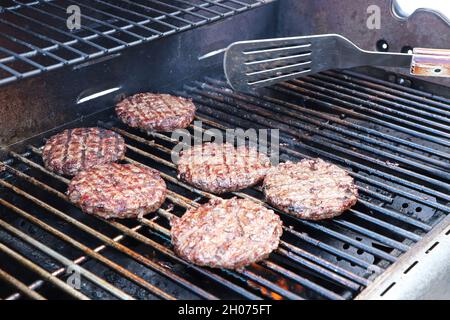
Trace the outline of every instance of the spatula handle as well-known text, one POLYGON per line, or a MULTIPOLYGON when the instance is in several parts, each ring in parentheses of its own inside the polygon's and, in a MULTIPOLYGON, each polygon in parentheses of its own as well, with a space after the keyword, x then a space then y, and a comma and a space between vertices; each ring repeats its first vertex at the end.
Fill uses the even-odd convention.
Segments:
POLYGON ((411 74, 421 76, 450 77, 450 50, 444 49, 413 48, 413 55, 411 63, 411 74))

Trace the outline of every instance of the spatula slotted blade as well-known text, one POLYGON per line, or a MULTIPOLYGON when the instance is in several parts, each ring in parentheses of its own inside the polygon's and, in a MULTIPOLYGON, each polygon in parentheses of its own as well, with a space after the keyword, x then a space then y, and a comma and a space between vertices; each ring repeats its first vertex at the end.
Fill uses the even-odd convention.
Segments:
MULTIPOLYGON (((317 46, 317 42, 318 38, 310 37, 297 37, 293 38, 275 39, 237 42, 231 45, 226 51, 224 65, 225 69, 225 73, 230 84, 235 90, 247 92, 259 87, 269 86, 278 82, 299 77, 310 73, 316 68, 313 63, 313 51, 317 46)), ((332 41, 334 40, 325 36, 320 36, 326 38, 332 41)))
POLYGON ((396 66, 409 67, 411 60, 411 55, 403 54, 371 52, 362 50, 346 38, 336 34, 319 35, 237 42, 229 46, 225 52, 224 63, 225 74, 230 85, 237 91, 250 92, 257 88, 269 86, 281 82, 335 68, 347 68, 364 65, 396 66))

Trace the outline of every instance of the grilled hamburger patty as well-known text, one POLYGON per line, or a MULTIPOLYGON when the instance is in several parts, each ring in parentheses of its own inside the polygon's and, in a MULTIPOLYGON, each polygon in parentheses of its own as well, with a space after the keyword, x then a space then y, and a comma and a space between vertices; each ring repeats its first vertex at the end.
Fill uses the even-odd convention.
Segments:
POLYGON ((77 128, 73 129, 68 129, 48 139, 43 149, 42 155, 44 164, 48 169, 58 174, 71 176, 75 175, 79 172, 99 164, 103 164, 117 161, 124 158, 126 148, 124 140, 120 135, 112 131, 100 128, 77 128))
POLYGON ((120 120, 131 127, 143 129, 149 131, 160 131, 164 132, 173 131, 177 129, 185 128, 193 121, 196 109, 191 100, 166 94, 140 93, 125 99, 116 105, 116 112, 120 120))
POLYGON ((242 146, 236 148, 230 144, 206 143, 202 145, 192 147, 186 151, 182 152, 178 164, 178 177, 200 189, 219 194, 239 190, 254 185, 262 180, 270 167, 270 161, 268 157, 255 149, 242 146))
POLYGON ((69 185, 67 193, 71 202, 80 207, 84 212, 106 218, 129 218, 140 217, 156 210, 161 206, 165 199, 166 193, 166 185, 158 172, 150 168, 145 167, 132 164, 123 164, 111 163, 97 166, 82 172, 73 178, 69 185))
POLYGON ((352 177, 344 170, 335 165, 326 162, 320 159, 313 159, 309 160, 303 160, 297 163, 288 162, 279 165, 278 167, 271 169, 265 178, 263 186, 264 191, 267 201, 277 208, 281 210, 301 218, 311 220, 318 220, 330 218, 337 216, 352 206, 357 202, 358 192, 352 177))
POLYGON ((267 258, 270 253, 278 247, 280 238, 282 234, 282 223, 279 217, 273 211, 247 199, 239 199, 235 198, 226 200, 216 198, 197 208, 191 209, 181 217, 171 221, 171 231, 172 241, 176 253, 183 258, 197 265, 220 268, 237 269, 244 267, 250 264, 267 258))

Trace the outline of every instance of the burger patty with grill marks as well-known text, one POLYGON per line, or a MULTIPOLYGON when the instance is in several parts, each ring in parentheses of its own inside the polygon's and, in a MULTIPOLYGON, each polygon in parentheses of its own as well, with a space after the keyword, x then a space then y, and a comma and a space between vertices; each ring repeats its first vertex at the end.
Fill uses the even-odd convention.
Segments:
POLYGON ((335 165, 326 162, 320 159, 313 159, 309 160, 303 160, 297 163, 287 162, 282 164, 270 170, 264 180, 263 188, 267 201, 277 208, 281 210, 303 219, 316 220, 331 218, 339 215, 354 205, 357 201, 358 195, 358 191, 352 177, 344 170, 335 165))
POLYGON ((183 180, 200 189, 218 194, 235 191, 254 185, 262 181, 271 164, 269 158, 255 149, 244 146, 236 147, 227 143, 223 144, 209 143, 193 147, 187 150, 182 152, 178 164, 178 177, 183 180))
POLYGON ((67 193, 70 201, 80 207, 84 212, 104 218, 131 218, 140 217, 156 210, 161 206, 165 199, 166 195, 166 184, 157 171, 147 167, 131 164, 123 164, 112 163, 97 166, 82 172, 73 178, 69 185, 67 193))
POLYGON ((187 127, 194 119, 196 108, 190 99, 164 94, 140 93, 125 99, 116 105, 116 112, 119 119, 130 127, 143 129, 147 131, 155 131, 168 132, 187 127))
POLYGON ((217 268, 238 269, 268 257, 270 253, 278 247, 282 231, 282 223, 278 215, 261 205, 249 200, 236 198, 225 200, 217 198, 204 205, 190 210, 181 217, 171 220, 171 236, 175 252, 184 259, 201 266, 207 266, 217 268))
POLYGON ((123 159, 125 155, 126 147, 123 137, 112 131, 101 128, 76 128, 74 129, 68 129, 48 139, 43 149, 42 156, 45 167, 50 170, 58 174, 72 176, 83 170, 85 170, 96 165, 114 162, 123 159))

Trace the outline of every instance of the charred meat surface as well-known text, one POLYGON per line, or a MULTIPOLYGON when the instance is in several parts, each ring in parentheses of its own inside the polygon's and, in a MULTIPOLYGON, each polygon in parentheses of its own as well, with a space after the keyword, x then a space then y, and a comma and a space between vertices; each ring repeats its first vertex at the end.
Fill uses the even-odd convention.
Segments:
POLYGON ((74 129, 68 129, 48 139, 43 149, 42 156, 46 168, 58 174, 63 175, 73 176, 82 171, 97 165, 114 162, 123 159, 125 155, 126 148, 124 140, 120 135, 112 131, 101 128, 76 128, 74 129))
POLYGON ((139 93, 123 100, 115 106, 117 115, 122 122, 133 128, 139 128, 148 131, 155 131, 168 132, 187 127, 194 119, 196 108, 190 99, 165 94, 139 93))
POLYGON ((178 165, 178 177, 200 189, 219 194, 239 190, 256 184, 262 180, 271 166, 270 160, 267 156, 253 148, 242 146, 236 148, 230 144, 205 143, 205 144, 193 147, 181 153, 178 165))
POLYGON ((80 207, 84 212, 104 218, 131 218, 140 217, 156 210, 161 206, 165 199, 166 195, 166 184, 157 171, 147 167, 131 164, 121 164, 114 163, 97 166, 82 172, 73 178, 69 185, 67 193, 71 202, 80 207))
POLYGON ((337 166, 319 159, 313 159, 309 160, 303 160, 297 163, 288 162, 281 164, 277 167, 271 169, 265 178, 263 186, 264 191, 267 201, 277 208, 283 211, 303 219, 316 220, 331 218, 339 215, 352 206, 357 202, 358 192, 352 177, 344 170, 337 166))
POLYGON ((270 253, 278 247, 282 231, 282 223, 278 215, 261 205, 249 200, 236 198, 225 200, 217 198, 197 208, 191 209, 180 218, 172 220, 171 234, 175 252, 183 258, 197 265, 217 268, 238 269, 268 257, 270 253))

